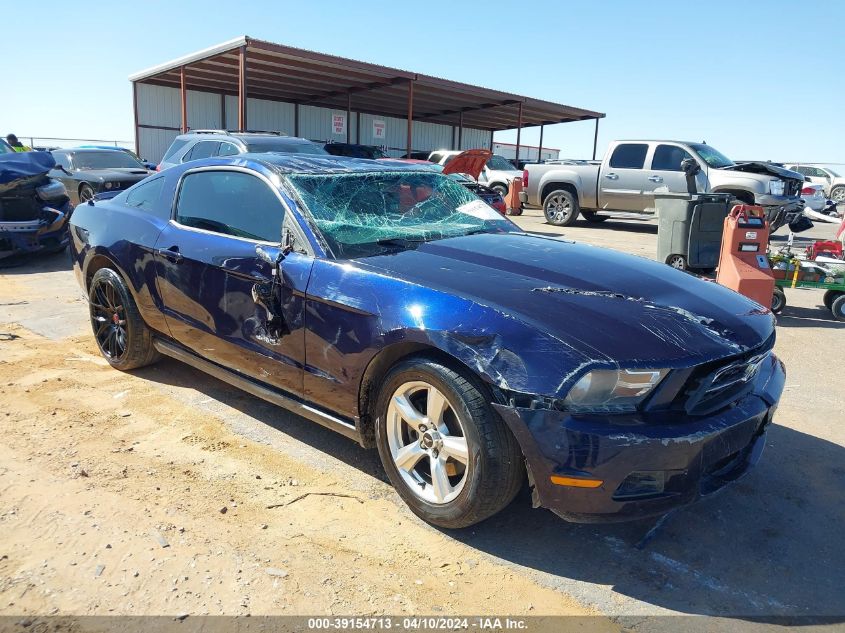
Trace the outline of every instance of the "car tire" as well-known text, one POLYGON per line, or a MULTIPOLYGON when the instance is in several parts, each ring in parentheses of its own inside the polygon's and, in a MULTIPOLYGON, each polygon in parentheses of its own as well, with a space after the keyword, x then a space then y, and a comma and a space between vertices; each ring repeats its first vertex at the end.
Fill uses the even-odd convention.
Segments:
POLYGON ((595 212, 582 211, 581 214, 586 221, 590 223, 600 223, 605 221, 609 219, 609 216, 600 215, 595 212))
POLYGON ((577 198, 570 192, 563 189, 551 191, 545 198, 543 205, 544 214, 547 222, 555 226, 568 226, 574 223, 579 215, 580 209, 577 198))
POLYGON ((771 305, 771 311, 776 314, 780 314, 786 305, 786 299, 784 291, 779 287, 775 287, 772 298, 771 305))
POLYGON ((840 185, 832 188, 830 193, 830 197, 834 202, 839 203, 845 202, 845 186, 840 185))
POLYGON ((424 357, 413 357, 394 366, 382 382, 375 409, 376 444, 387 475, 400 496, 415 514, 428 523, 445 528, 463 528, 482 521, 506 507, 520 490, 524 479, 524 464, 519 446, 504 422, 491 407, 483 389, 461 374, 437 361, 424 357), (428 422, 433 416, 438 420, 434 425, 428 422))
POLYGON ((678 254, 671 254, 666 258, 665 263, 670 266, 678 270, 685 271, 688 269, 687 259, 682 255, 678 254))
POLYGON ((146 366, 156 361, 160 357, 153 345, 152 334, 141 317, 134 299, 120 275, 114 270, 107 268, 101 268, 94 274, 89 287, 89 313, 96 342, 101 353, 112 367, 124 371, 146 366))
POLYGON ((509 190, 507 186, 499 183, 490 186, 490 189, 501 195, 504 200, 507 196, 509 190))
POLYGON ((94 198, 95 193, 92 187, 86 183, 84 183, 80 186, 78 195, 79 197, 79 204, 82 204, 94 198))
POLYGON ((837 321, 841 321, 845 322, 845 292, 834 299, 830 308, 833 316, 837 321))
POLYGON ((823 304, 829 311, 832 307, 832 305, 837 296, 845 293, 835 290, 827 290, 823 296, 823 304))

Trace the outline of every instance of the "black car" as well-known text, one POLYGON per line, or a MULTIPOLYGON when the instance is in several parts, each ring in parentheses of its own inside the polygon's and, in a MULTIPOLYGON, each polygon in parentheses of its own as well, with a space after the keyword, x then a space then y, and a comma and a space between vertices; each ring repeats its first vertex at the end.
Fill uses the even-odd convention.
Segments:
POLYGON ((373 159, 389 158, 388 154, 378 147, 369 145, 346 143, 327 143, 324 147, 329 154, 337 156, 344 156, 356 158, 373 159))
POLYGON ((56 150, 52 152, 56 165, 49 175, 63 182, 73 203, 78 204, 93 199, 98 193, 124 190, 145 178, 151 173, 135 158, 126 152, 118 150, 77 148, 56 150))

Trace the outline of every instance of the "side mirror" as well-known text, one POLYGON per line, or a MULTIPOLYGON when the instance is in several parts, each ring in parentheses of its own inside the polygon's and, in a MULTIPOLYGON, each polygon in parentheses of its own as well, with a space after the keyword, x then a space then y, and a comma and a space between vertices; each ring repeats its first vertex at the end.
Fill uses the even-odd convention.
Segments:
POLYGON ((681 161, 680 167, 682 171, 684 171, 687 175, 694 176, 698 174, 701 170, 701 168, 697 161, 691 158, 686 158, 681 161))
POLYGON ((255 248, 256 256, 263 261, 274 266, 278 265, 285 257, 283 249, 277 246, 257 245, 255 248))

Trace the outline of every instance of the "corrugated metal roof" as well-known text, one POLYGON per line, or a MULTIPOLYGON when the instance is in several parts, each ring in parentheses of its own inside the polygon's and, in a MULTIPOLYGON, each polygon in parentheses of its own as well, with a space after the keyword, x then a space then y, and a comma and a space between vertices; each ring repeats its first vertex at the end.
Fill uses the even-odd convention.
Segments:
POLYGON ((238 93, 241 47, 246 51, 246 90, 249 97, 331 108, 346 109, 350 98, 353 110, 374 115, 407 117, 409 84, 413 81, 413 120, 456 125, 461 121, 465 127, 493 130, 517 128, 518 107, 522 104, 522 127, 603 118, 602 113, 412 72, 282 45, 242 36, 229 41, 131 75, 129 80, 140 83, 176 87, 181 85, 180 71, 184 66, 186 88, 234 95, 238 93))

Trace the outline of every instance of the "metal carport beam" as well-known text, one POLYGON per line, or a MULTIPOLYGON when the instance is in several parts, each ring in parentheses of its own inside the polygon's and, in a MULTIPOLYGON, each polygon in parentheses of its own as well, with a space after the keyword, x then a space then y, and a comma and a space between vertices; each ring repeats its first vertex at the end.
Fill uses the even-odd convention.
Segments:
POLYGON ((244 131, 248 129, 247 126, 247 45, 245 44, 239 48, 239 70, 238 93, 238 125, 240 130, 244 131))

